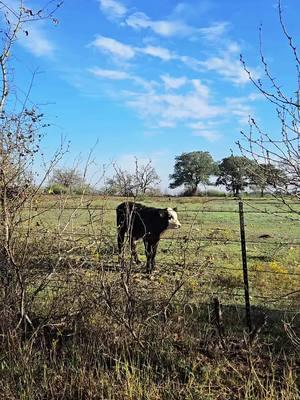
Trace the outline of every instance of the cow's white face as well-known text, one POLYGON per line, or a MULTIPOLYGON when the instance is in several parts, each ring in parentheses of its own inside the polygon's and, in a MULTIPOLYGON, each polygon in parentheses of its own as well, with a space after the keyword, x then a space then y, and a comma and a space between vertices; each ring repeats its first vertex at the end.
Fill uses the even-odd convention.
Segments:
POLYGON ((168 218, 168 229, 177 229, 181 227, 181 224, 178 219, 177 212, 175 211, 171 208, 167 208, 168 218))

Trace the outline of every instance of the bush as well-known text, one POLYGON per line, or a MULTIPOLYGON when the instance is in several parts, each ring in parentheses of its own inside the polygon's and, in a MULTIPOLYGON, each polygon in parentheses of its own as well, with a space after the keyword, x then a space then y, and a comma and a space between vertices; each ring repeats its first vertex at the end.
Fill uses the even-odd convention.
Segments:
POLYGON ((89 185, 83 185, 72 188, 69 188, 61 184, 52 184, 45 189, 45 192, 49 194, 53 194, 57 195, 68 194, 80 195, 87 194, 97 194, 99 193, 95 190, 89 185))
POLYGON ((193 192, 189 189, 184 189, 184 190, 179 193, 178 192, 178 197, 227 197, 228 195, 224 192, 219 191, 215 189, 211 189, 202 191, 198 190, 197 191, 196 193, 193 192))
POLYGON ((199 196, 214 197, 227 197, 227 194, 224 192, 219 191, 217 190, 211 189, 203 192, 199 192, 198 194, 199 196))
POLYGON ((89 194, 95 194, 97 193, 90 185, 86 184, 72 188, 71 192, 74 194, 78 195, 89 194))
POLYGON ((53 194, 57 195, 66 194, 68 191, 68 187, 67 189, 64 185, 58 184, 53 184, 45 189, 45 191, 49 194, 53 194))

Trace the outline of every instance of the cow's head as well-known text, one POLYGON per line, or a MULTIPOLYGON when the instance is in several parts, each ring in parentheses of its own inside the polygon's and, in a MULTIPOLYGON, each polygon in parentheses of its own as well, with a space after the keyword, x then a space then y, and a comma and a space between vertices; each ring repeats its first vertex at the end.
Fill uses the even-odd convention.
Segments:
POLYGON ((181 224, 178 219, 177 213, 174 209, 170 208, 168 208, 166 209, 168 220, 168 229, 177 229, 181 227, 181 224))

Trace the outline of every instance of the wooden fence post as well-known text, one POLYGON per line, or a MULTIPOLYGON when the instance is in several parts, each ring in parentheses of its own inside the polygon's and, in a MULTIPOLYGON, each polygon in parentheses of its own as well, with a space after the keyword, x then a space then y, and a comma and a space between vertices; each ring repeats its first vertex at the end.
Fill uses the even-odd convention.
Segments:
POLYGON ((239 200, 239 207, 240 229, 241 246, 242 260, 243 271, 244 289, 245 305, 246 317, 246 321, 249 333, 249 335, 252 331, 251 312, 249 290, 248 272, 247 265, 247 258, 246 247, 245 230, 244 219, 243 202, 239 200))

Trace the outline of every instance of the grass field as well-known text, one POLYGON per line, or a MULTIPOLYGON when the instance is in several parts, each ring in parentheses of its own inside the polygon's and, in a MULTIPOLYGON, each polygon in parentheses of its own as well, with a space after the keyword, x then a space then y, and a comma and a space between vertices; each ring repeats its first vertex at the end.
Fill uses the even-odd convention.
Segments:
MULTIPOLYGON (((257 332, 252 338, 248 337, 245 323, 243 280, 241 260, 238 205, 234 199, 214 198, 145 198, 139 201, 147 205, 162 207, 177 207, 182 229, 164 232, 158 250, 156 271, 150 276, 145 273, 145 266, 132 264, 128 252, 124 269, 120 271, 116 246, 115 208, 124 198, 43 196, 33 207, 18 234, 20 253, 26 261, 26 306, 33 323, 18 334, 13 330, 2 336, 2 349, 0 353, 0 391, 5 399, 212 399, 277 399, 292 400, 299 399, 299 352, 300 318, 297 312, 300 308, 300 227, 293 214, 284 212, 281 205, 269 198, 244 200, 252 323, 257 332), (221 327, 212 301, 217 297, 222 305, 221 327)), ((138 251, 141 259, 145 262, 143 246, 139 244, 138 251)), ((1 330, 5 331, 6 320, 2 317, 1 330)))
MULTIPOLYGON (((157 258, 157 268, 154 275, 159 277, 182 272, 183 267, 196 288, 206 286, 209 291, 208 297, 201 295, 202 300, 211 298, 210 292, 216 292, 227 301, 237 301, 243 287, 241 259, 238 203, 234 199, 198 198, 146 198, 142 203, 159 207, 177 207, 182 226, 180 230, 165 232, 160 242, 157 258), (230 296, 226 296, 229 290, 230 296)), ((299 221, 292 221, 293 214, 285 213, 279 202, 269 199, 246 199, 244 203, 250 284, 254 304, 264 304, 267 296, 271 301, 287 293, 299 289, 300 231, 299 221)), ((38 206, 46 208, 38 219, 37 231, 60 234, 60 251, 63 252, 63 244, 77 242, 76 249, 68 253, 69 258, 73 254, 74 258, 83 256, 81 251, 84 247, 84 259, 95 264, 100 261, 109 265, 117 262, 115 212, 115 208, 124 199, 116 198, 87 198, 80 203, 78 198, 64 198, 60 201, 47 196, 38 206)), ((294 296, 283 298, 277 302, 271 302, 269 306, 287 303, 287 307, 299 298, 299 293, 294 296)), ((139 243, 138 250, 140 258, 145 261, 143 244, 139 243)), ((144 266, 137 266, 135 272, 144 272, 144 266)))

